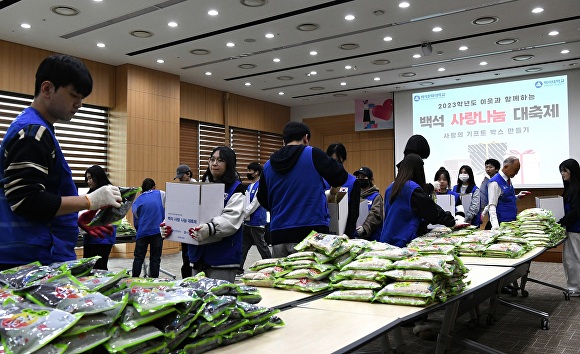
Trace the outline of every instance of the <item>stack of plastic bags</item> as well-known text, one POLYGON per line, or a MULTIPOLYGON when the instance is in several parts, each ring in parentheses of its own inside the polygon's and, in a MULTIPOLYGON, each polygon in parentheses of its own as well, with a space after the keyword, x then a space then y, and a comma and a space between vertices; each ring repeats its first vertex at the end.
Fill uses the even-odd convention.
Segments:
POLYGON ((119 353, 195 352, 201 353, 219 346, 235 343, 273 328, 282 326, 283 322, 275 314, 280 311, 254 305, 262 299, 257 288, 232 284, 225 281, 206 278, 203 274, 178 281, 163 279, 128 278, 126 270, 119 273, 91 270, 98 257, 44 266, 34 263, 0 272, 0 283, 5 286, 0 291, 0 336, 3 344, 0 352, 13 353, 29 353, 41 350, 45 353, 81 353, 89 351, 119 353))
POLYGON ((519 223, 519 230, 521 234, 521 237, 529 241, 533 246, 548 247, 552 247, 566 237, 565 229, 555 221, 553 212, 552 211, 540 208, 530 208, 532 209, 527 209, 518 214, 517 219, 519 223))

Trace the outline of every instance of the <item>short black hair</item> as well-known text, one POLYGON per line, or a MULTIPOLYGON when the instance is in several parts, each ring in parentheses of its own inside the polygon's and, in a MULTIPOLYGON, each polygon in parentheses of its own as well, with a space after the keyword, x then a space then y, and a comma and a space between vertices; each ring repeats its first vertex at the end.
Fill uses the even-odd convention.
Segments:
POLYGON ((39 95, 42 83, 49 80, 54 86, 56 91, 59 87, 64 87, 72 84, 75 90, 85 98, 92 92, 93 84, 93 80, 89 71, 83 63, 78 59, 74 57, 66 55, 53 55, 44 59, 39 66, 36 73, 34 97, 39 95))
POLYGON ((283 129, 283 140, 285 144, 287 144, 294 141, 298 141, 302 139, 306 135, 308 139, 310 139, 311 133, 309 128, 305 123, 292 121, 287 123, 283 129))
POLYGON ((155 188, 155 183, 153 179, 149 178, 145 178, 142 183, 141 190, 142 188, 142 192, 145 192, 151 190, 154 186, 155 188))
POLYGON ((259 162, 252 162, 248 164, 247 169, 250 170, 256 171, 260 173, 261 176, 262 172, 263 169, 259 162))
POLYGON ((344 162, 347 158, 347 152, 345 146, 341 143, 333 143, 328 146, 326 153, 330 158, 334 153, 338 157, 340 162, 344 162))
POLYGON ((500 162, 496 159, 490 158, 485 161, 484 165, 488 165, 489 164, 495 167, 496 170, 499 170, 501 167, 500 162))
MULTIPOLYGON (((438 171, 436 173, 434 179, 434 181, 438 181, 440 176, 441 175, 443 174, 447 181, 448 185, 451 184, 451 178, 448 170, 444 167, 440 167, 438 171)), ((448 187, 449 189, 449 186, 448 187)))

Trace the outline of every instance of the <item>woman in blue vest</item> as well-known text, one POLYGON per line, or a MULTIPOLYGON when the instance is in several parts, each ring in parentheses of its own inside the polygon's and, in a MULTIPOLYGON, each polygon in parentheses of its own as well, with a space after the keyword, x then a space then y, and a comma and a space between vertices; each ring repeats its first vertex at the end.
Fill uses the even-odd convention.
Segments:
POLYGON ((567 159, 558 166, 563 180, 564 188, 562 196, 564 200, 564 207, 565 215, 557 222, 566 228, 567 238, 563 245, 562 261, 569 291, 569 296, 580 296, 580 165, 575 159, 567 159))
POLYGON ((371 169, 367 167, 362 167, 353 174, 358 180, 361 187, 361 201, 366 201, 368 206, 369 213, 361 225, 356 228, 357 237, 372 240, 379 241, 384 218, 384 208, 383 199, 379 192, 378 188, 374 184, 373 173, 371 169))
POLYGON ((236 171, 236 153, 230 148, 223 145, 214 149, 208 161, 209 165, 202 178, 202 182, 221 183, 225 184, 224 208, 221 214, 212 218, 210 222, 190 228, 190 236, 199 242, 199 245, 189 245, 188 249, 190 261, 193 265, 193 275, 203 271, 209 277, 234 282, 236 273, 241 264, 242 256, 242 239, 243 231, 242 226, 245 215, 245 190, 236 171))
MULTIPOLYGON (((79 226, 87 233, 83 239, 83 257, 88 258, 98 256, 102 257, 95 263, 94 269, 98 269, 107 270, 108 259, 113 246, 116 242, 116 226, 109 225, 103 226, 87 226, 96 214, 97 210, 92 210, 81 214, 78 221, 79 226)), ((85 175, 85 181, 89 188, 88 195, 99 188, 111 184, 104 169, 97 165, 93 165, 86 170, 85 175)))
POLYGON ((441 224, 452 228, 456 223, 454 216, 444 210, 435 203, 429 194, 425 192, 426 181, 423 167, 424 163, 419 155, 412 153, 405 156, 400 165, 399 170, 394 182, 388 187, 385 193, 385 219, 379 241, 400 247, 405 247, 412 239, 427 232, 427 223, 436 224, 441 224))
MULTIPOLYGON (((348 174, 347 182, 340 188, 340 191, 346 191, 348 200, 348 214, 344 234, 350 237, 356 237, 355 228, 356 230, 356 224, 359 214, 360 198, 361 188, 359 182, 355 176, 348 174)), ((326 154, 342 165, 347 158, 347 152, 345 146, 341 143, 334 143, 329 145, 326 151, 326 154)), ((330 190, 330 185, 324 180, 325 190, 330 190)))
POLYGON ((464 209, 461 202, 460 194, 453 191, 450 187, 450 175, 448 171, 445 167, 440 167, 436 173, 434 179, 434 181, 439 183, 439 188, 434 190, 436 195, 450 195, 454 196, 455 202, 455 215, 465 216, 464 209))
POLYGON ((159 275, 163 244, 163 239, 160 233, 159 225, 163 222, 165 215, 165 192, 156 189, 155 180, 146 177, 142 183, 142 192, 132 205, 133 223, 136 230, 136 243, 134 253, 134 259, 132 269, 132 277, 139 277, 144 262, 148 247, 150 248, 150 263, 149 276, 157 279, 159 275))
POLYGON ((460 167, 457 183, 453 188, 453 192, 457 193, 460 195, 467 194, 471 194, 471 201, 470 205, 464 205, 465 215, 465 222, 475 226, 480 226, 481 222, 480 203, 480 191, 475 183, 473 171, 471 167, 467 165, 464 165, 460 167))

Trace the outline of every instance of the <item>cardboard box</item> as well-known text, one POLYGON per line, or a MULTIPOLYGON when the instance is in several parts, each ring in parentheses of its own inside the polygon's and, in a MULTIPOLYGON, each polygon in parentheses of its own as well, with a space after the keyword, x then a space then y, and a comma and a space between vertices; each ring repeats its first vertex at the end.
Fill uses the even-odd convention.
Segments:
POLYGON ((450 194, 438 194, 436 197, 436 202, 443 210, 448 211, 453 215, 456 213, 455 196, 450 194))
POLYGON ((338 192, 336 196, 336 200, 328 203, 328 208, 330 216, 330 220, 329 229, 331 234, 343 235, 345 230, 348 214, 348 198, 346 192, 338 192))
POLYGON ((356 222, 356 227, 358 227, 362 225, 366 219, 369 214, 369 203, 373 202, 365 200, 361 201, 360 205, 359 206, 359 214, 358 218, 356 222))
POLYGON ((198 241, 194 240, 189 234, 189 229, 197 225, 209 222, 212 218, 221 214, 224 207, 224 195, 225 189, 224 184, 218 183, 178 183, 166 182, 166 189, 165 222, 174 231, 166 240, 198 245, 198 241))
POLYGON ((556 221, 560 220, 565 214, 564 209, 564 204, 562 196, 543 196, 541 197, 535 197, 536 207, 541 208, 552 211, 554 215, 556 221))

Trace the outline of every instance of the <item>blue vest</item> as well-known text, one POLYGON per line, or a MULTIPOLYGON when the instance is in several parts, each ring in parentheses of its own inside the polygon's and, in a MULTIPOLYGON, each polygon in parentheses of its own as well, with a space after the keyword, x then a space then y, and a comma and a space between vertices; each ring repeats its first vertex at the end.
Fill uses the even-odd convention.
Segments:
MULTIPOLYGON (((580 219, 574 223, 574 224, 566 226, 566 231, 569 232, 580 233, 580 219)), ((564 209, 565 213, 568 213, 571 209, 570 201, 569 199, 571 198, 565 198, 564 201, 564 209)))
MULTIPOLYGON (((260 205, 250 216, 250 220, 244 223, 247 225, 252 226, 265 226, 267 222, 267 217, 265 208, 260 205)), ((259 181, 258 181, 248 186, 247 191, 249 194, 249 199, 251 203, 254 199, 259 187, 259 181)))
POLYGON ((280 174, 273 169, 268 160, 264 166, 264 174, 268 190, 268 200, 271 216, 270 231, 302 227, 321 226, 328 226, 330 219, 325 195, 323 179, 315 169, 312 158, 312 147, 306 146, 303 150, 295 166, 286 174, 280 174))
POLYGON ((386 243, 400 247, 404 247, 412 240, 417 237, 417 231, 422 218, 412 210, 411 201, 411 197, 414 190, 421 187, 413 181, 407 181, 391 205, 390 199, 393 182, 386 190, 384 199, 385 209, 385 217, 381 234, 380 241, 386 243))
MULTIPOLYGON (((44 222, 33 221, 17 215, 13 213, 2 188, 0 192, 0 263, 20 265, 39 260, 42 264, 49 264, 54 262, 67 261, 76 259, 74 248, 78 239, 77 212, 58 216, 44 222)), ((5 166, 4 156, 7 143, 21 130, 26 126, 35 125, 45 127, 52 138, 55 146, 55 166, 51 171, 45 184, 46 192, 62 196, 78 196, 77 189, 73 181, 71 171, 65 159, 59 144, 54 134, 53 127, 41 117, 39 113, 34 108, 28 107, 15 119, 8 129, 0 147, 0 166, 5 166)), ((6 184, 3 167, 0 170, 0 181, 6 184)), ((37 129, 29 132, 31 136, 36 134, 37 129)))
MULTIPOLYGON (((348 200, 350 205, 351 194, 353 190, 353 186, 355 181, 356 181, 356 177, 350 174, 348 174, 348 176, 347 180, 343 186, 342 185, 341 192, 344 192, 345 188, 346 189, 347 195, 348 200)), ((322 180, 324 181, 324 186, 325 190, 329 190, 331 186, 329 184, 326 180, 322 180)))
POLYGON ((516 197, 513 185, 508 185, 507 183, 499 173, 498 173, 490 179, 490 182, 497 182, 502 192, 498 200, 496 208, 497 217, 499 222, 507 222, 516 220, 517 212, 516 197))
POLYGON ((159 190, 152 189, 141 194, 134 202, 132 206, 132 210, 134 218, 134 223, 137 231, 136 234, 136 239, 149 236, 160 234, 159 225, 163 222, 165 215, 161 193, 159 190))
MULTIPOLYGON (((473 217, 471 221, 471 225, 478 226, 482 225, 481 224, 481 209, 479 205, 477 214, 473 217)), ((460 192, 460 187, 456 184, 453 188, 453 192, 459 194, 457 195, 461 195, 460 192)), ((479 189, 475 186, 473 186, 471 193, 473 199, 473 194, 479 189)), ((467 213, 471 206, 467 206, 463 205, 464 211, 466 215, 467 213)), ((480 191, 480 195, 481 197, 481 193, 480 191)))
MULTIPOLYGON (((188 245, 188 255, 191 263, 195 263, 201 260, 211 266, 232 265, 238 265, 241 263, 242 255, 242 247, 243 225, 233 235, 223 238, 219 241, 213 243, 202 245, 188 245)), ((235 181, 225 193, 224 207, 225 207, 237 187, 242 182, 235 181)))
MULTIPOLYGON (((379 241, 383 226, 384 220, 381 223, 369 237, 369 240, 372 240, 379 241)), ((379 194, 379 193, 380 192, 376 191, 375 192, 365 197, 367 201, 368 210, 370 211, 374 200, 379 194)))

